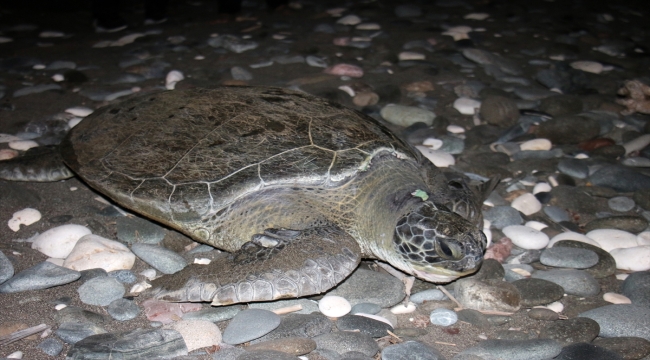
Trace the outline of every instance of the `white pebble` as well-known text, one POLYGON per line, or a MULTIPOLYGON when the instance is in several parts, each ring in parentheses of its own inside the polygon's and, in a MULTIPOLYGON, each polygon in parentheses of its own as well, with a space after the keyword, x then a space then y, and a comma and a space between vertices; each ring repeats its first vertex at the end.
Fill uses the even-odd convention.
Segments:
POLYGON ((616 293, 612 292, 608 292, 603 295, 603 299, 608 302, 610 303, 617 304, 631 304, 631 300, 627 297, 621 294, 616 293))
POLYGON ((512 243, 521 248, 529 250, 534 249, 541 249, 547 246, 549 239, 547 235, 542 232, 526 226, 520 225, 512 225, 504 228, 502 230, 505 235, 512 240, 512 243))
POLYGON ((486 13, 471 13, 464 16, 464 19, 479 20, 484 20, 491 16, 490 15, 486 13))
POLYGON ((12 141, 8 143, 9 147, 16 150, 25 151, 35 147, 39 147, 38 143, 32 140, 15 140, 17 141, 12 141))
POLYGON ((10 149, 0 149, 0 160, 8 160, 14 158, 18 156, 18 152, 16 150, 10 149))
POLYGON ((69 120, 68 121, 68 126, 71 128, 73 128, 81 122, 84 119, 80 117, 75 117, 69 120))
POLYGON ((469 39, 468 33, 472 31, 472 27, 462 25, 460 26, 451 27, 441 34, 451 36, 453 37, 454 41, 464 40, 465 39, 469 39))
POLYGON ((474 115, 476 111, 480 108, 481 102, 470 98, 460 97, 454 101, 453 106, 457 111, 464 115, 474 115))
POLYGON ((72 270, 81 271, 96 268, 102 268, 108 272, 118 270, 128 270, 133 267, 135 260, 135 255, 122 243, 104 238, 98 235, 88 234, 79 239, 70 253, 65 260, 63 266, 72 270))
POLYGON ((150 280, 156 278, 156 270, 151 268, 149 269, 144 270, 139 274, 150 280))
POLYGON ((91 233, 91 231, 85 226, 73 224, 66 224, 48 230, 37 236, 32 244, 32 248, 37 250, 46 255, 55 258, 64 259, 69 255, 78 240, 82 237, 91 233))
POLYGON ((645 134, 623 144, 623 148, 624 147, 626 151, 626 155, 631 153, 632 152, 641 150, 650 144, 650 134, 645 134))
POLYGON ((51 77, 53 81, 57 82, 61 82, 65 80, 65 77, 61 74, 55 74, 51 77))
POLYGON ((336 22, 339 24, 346 25, 350 25, 352 26, 357 25, 361 23, 361 19, 358 16, 350 14, 352 15, 348 15, 341 18, 336 22))
POLYGON ((349 313, 351 309, 351 305, 347 300, 339 296, 329 295, 322 298, 318 303, 319 309, 323 314, 329 317, 341 317, 349 313))
POLYGON ((194 260, 194 264, 205 265, 207 265, 211 263, 211 260, 207 258, 195 258, 194 260))
POLYGON ((552 144, 549 139, 541 138, 536 138, 538 139, 534 139, 526 141, 520 144, 520 148, 523 152, 525 150, 532 151, 538 151, 549 150, 552 148, 552 144))
POLYGON ((650 245, 650 231, 646 231, 639 233, 637 236, 637 241, 638 245, 650 245))
POLYGON ((403 303, 396 305, 390 309, 391 313, 396 314, 405 314, 413 312, 416 310, 416 305, 412 302, 409 301, 408 304, 404 305, 403 303))
POLYGON ((604 69, 604 67, 601 63, 593 61, 575 61, 570 64, 572 68, 579 70, 580 70, 591 73, 597 74, 601 73, 604 69))
POLYGON ((610 251, 610 253, 616 262, 617 269, 631 271, 645 271, 650 270, 650 245, 643 245, 645 246, 640 246, 625 248, 617 248, 610 251))
POLYGON ((8 222, 8 227, 15 232, 19 231, 20 225, 24 225, 28 226, 40 220, 41 218, 41 214, 38 210, 30 208, 25 208, 25 209, 15 212, 12 217, 8 222))
POLYGON ((558 313, 562 313, 564 306, 561 302, 557 301, 550 304, 547 304, 546 307, 547 308, 558 313))
POLYGON ((542 209, 542 205, 539 201, 533 194, 529 193, 525 193, 512 201, 511 206, 526 215, 531 215, 538 212, 542 209))
POLYGON ((355 90, 350 87, 351 86, 346 85, 342 85, 338 87, 338 89, 343 91, 349 95, 350 97, 354 97, 356 94, 355 90))
POLYGON ((391 321, 384 317, 376 315, 363 313, 358 313, 353 315, 360 316, 361 316, 383 322, 391 326, 391 327, 395 327, 395 323, 394 325, 391 321))
POLYGON ((58 311, 63 309, 67 307, 67 305, 65 304, 58 304, 54 307, 56 308, 54 309, 58 311))
POLYGON ((133 285, 129 291, 130 294, 137 294, 142 292, 151 287, 152 286, 145 281, 141 281, 133 285))
POLYGON ((167 74, 166 79, 166 89, 171 90, 175 89, 175 85, 180 81, 181 81, 185 78, 184 77, 183 73, 177 70, 172 70, 167 74))
POLYGON ((438 167, 447 167, 451 166, 455 164, 455 160, 453 156, 445 152, 438 150, 434 150, 429 148, 425 146, 417 145, 416 148, 428 159, 435 165, 438 167))
POLYGON ((458 125, 452 125, 454 124, 446 126, 446 130, 450 133, 456 134, 460 134, 465 133, 465 128, 462 127, 458 125))
POLYGON ((612 229, 597 229, 589 232, 585 235, 598 243, 600 247, 609 252, 614 249, 621 248, 629 248, 638 246, 636 235, 622 230, 612 229))
POLYGON ((22 351, 16 351, 6 356, 7 359, 22 359, 24 354, 23 353, 22 351))
POLYGON ((215 323, 205 320, 200 320, 182 320, 171 324, 171 328, 172 328, 180 333, 187 347, 189 352, 206 347, 216 346, 220 344, 222 339, 222 335, 220 329, 215 323))
POLYGON ((553 189, 552 188, 547 182, 540 182, 536 184, 535 185, 532 191, 533 194, 537 194, 543 192, 549 192, 553 189))
POLYGON ((616 274, 615 276, 617 280, 621 280, 622 281, 626 280, 629 275, 630 274, 624 273, 619 273, 621 274, 616 274))
POLYGON ((194 60, 204 60, 205 58, 205 56, 201 55, 196 55, 194 58, 194 60))
POLYGON ((525 226, 530 227, 536 230, 540 231, 548 227, 548 225, 538 221, 529 221, 525 223, 525 226))
POLYGON ((423 54, 415 52, 400 52, 398 56, 399 61, 418 60, 425 60, 426 56, 423 54))
POLYGON ((93 109, 87 107, 79 106, 75 106, 77 107, 66 108, 65 112, 78 117, 85 117, 89 115, 93 112, 93 109))
POLYGON ((423 145, 428 147, 434 150, 437 150, 442 147, 443 143, 443 141, 439 139, 433 138, 428 138, 424 140, 423 145))
POLYGON ((600 244, 585 235, 576 232, 568 231, 554 236, 550 241, 547 247, 552 247, 556 242, 564 240, 571 240, 586 243, 600 248, 600 244))

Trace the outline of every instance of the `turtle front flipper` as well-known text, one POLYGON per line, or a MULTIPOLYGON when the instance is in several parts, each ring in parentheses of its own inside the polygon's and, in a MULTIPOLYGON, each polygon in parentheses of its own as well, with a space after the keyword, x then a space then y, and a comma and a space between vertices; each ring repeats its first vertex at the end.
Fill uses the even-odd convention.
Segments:
POLYGON ((356 241, 349 234, 337 227, 333 225, 302 230, 268 229, 262 234, 256 234, 236 252, 213 261, 207 265, 199 265, 193 264, 174 274, 161 277, 152 282, 155 293, 154 297, 160 300, 180 302, 186 301, 197 302, 211 301, 213 306, 299 297, 321 293, 333 287, 344 279, 356 268, 360 261, 361 251, 356 241))
POLYGON ((74 175, 72 172, 64 163, 58 146, 40 146, 28 150, 22 156, 8 160, 0 161, 0 179, 15 181, 44 182, 52 182, 70 178, 74 175))

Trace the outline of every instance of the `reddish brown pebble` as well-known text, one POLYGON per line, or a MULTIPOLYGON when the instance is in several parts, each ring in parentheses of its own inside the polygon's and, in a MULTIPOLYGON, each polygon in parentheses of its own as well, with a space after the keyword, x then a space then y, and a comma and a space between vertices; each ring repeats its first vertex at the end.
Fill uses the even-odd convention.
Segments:
POLYGON ((611 139, 607 138, 598 138, 592 140, 586 141, 579 144, 579 147, 583 150, 588 151, 592 151, 598 148, 606 146, 614 145, 615 141, 611 139))

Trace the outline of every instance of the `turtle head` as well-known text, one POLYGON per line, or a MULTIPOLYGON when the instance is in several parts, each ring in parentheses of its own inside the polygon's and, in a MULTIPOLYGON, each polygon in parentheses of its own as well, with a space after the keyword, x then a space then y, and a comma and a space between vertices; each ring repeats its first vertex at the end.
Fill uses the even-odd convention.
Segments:
POLYGON ((393 241, 394 248, 408 269, 403 269, 424 280, 435 282, 448 282, 461 276, 475 272, 481 265, 486 245, 486 238, 482 231, 469 221, 441 205, 437 205, 430 201, 424 201, 419 204, 399 220, 396 226, 393 241))

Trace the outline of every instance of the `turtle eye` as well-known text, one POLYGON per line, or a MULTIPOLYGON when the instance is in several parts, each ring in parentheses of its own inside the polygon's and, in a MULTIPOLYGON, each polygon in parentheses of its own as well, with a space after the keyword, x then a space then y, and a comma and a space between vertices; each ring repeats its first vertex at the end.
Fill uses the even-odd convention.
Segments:
POLYGON ((445 238, 438 238, 435 246, 438 254, 443 258, 449 260, 457 260, 461 259, 464 255, 463 249, 461 245, 456 241, 451 239, 445 238))

